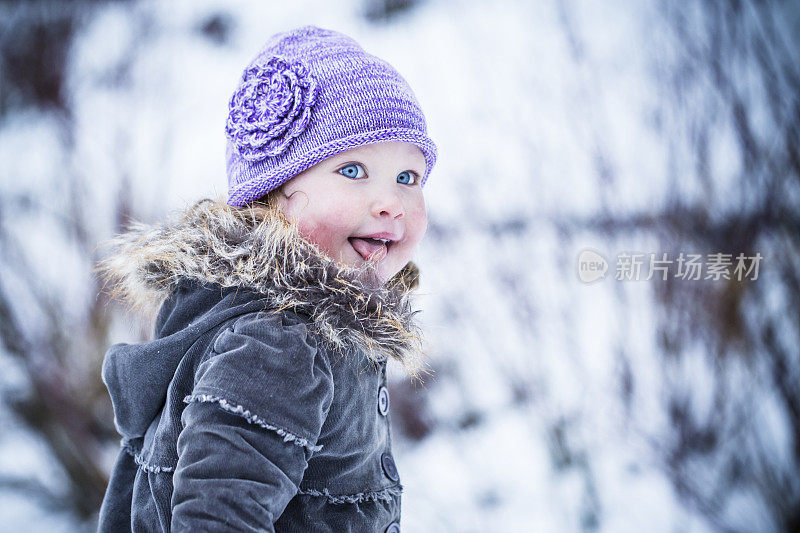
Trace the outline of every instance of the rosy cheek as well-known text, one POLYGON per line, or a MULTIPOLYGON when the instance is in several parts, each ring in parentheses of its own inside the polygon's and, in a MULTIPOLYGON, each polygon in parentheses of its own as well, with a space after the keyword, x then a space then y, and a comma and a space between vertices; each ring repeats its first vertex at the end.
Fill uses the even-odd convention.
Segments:
POLYGON ((328 224, 318 221, 306 220, 300 223, 299 228, 302 235, 308 240, 312 242, 329 255, 335 257, 338 253, 338 242, 340 239, 340 230, 328 224))
POLYGON ((413 233, 418 240, 421 240, 427 229, 427 212, 424 203, 420 203, 413 208, 409 210, 409 221, 413 220, 413 224, 408 225, 413 227, 413 233))

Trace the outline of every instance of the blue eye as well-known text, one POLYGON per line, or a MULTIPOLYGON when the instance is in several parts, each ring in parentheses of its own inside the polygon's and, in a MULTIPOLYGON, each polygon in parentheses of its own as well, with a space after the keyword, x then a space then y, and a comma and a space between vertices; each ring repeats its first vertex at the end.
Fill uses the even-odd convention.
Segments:
POLYGON ((404 171, 398 174, 397 181, 404 184, 416 184, 417 180, 416 174, 408 171, 404 171))
POLYGON ((366 174, 362 166, 359 164, 353 163, 355 164, 349 164, 345 166, 338 170, 338 172, 346 177, 354 179, 358 179, 363 178, 366 174))

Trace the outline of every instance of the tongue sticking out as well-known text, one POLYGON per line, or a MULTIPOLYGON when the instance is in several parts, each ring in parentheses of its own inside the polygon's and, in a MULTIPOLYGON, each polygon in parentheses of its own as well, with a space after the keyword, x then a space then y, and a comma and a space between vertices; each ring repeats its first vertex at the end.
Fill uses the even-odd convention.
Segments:
POLYGON ((371 260, 376 262, 382 260, 387 254, 387 246, 381 242, 373 239, 352 237, 349 240, 356 251, 366 260, 371 260))

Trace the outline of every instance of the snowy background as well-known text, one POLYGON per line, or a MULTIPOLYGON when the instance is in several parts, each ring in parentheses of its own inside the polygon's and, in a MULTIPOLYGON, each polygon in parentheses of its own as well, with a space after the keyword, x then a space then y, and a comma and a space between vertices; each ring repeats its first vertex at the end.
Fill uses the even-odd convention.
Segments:
POLYGON ((19 0, 0 4, 0 531, 92 531, 119 441, 98 366, 108 345, 148 339, 148 325, 110 299, 91 270, 104 251, 99 245, 133 219, 152 223, 202 197, 225 195, 223 123, 228 99, 244 66, 272 33, 311 23, 352 35, 368 51, 391 62, 408 80, 422 104, 441 155, 425 191, 431 225, 415 259, 422 272, 419 298, 434 374, 421 385, 409 385, 398 368, 390 368, 394 450, 404 485, 402 529, 411 532, 541 531, 546 532, 800 531, 800 98, 800 5, 793 1, 706 2, 701 0, 636 2, 435 0, 68 2, 19 0), (756 280, 646 277, 649 254, 681 254, 763 255, 756 280), (607 277, 588 284, 578 279, 578 253, 589 247, 609 261, 607 277), (646 254, 640 281, 615 279, 616 257, 625 252, 646 254))

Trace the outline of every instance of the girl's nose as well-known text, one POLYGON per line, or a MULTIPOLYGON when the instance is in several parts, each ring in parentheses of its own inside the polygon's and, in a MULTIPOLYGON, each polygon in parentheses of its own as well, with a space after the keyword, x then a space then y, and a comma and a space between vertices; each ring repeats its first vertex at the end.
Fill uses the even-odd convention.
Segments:
POLYGON ((380 190, 372 204, 372 214, 377 217, 383 217, 387 216, 391 218, 401 218, 404 213, 404 208, 402 200, 396 191, 389 191, 385 190, 380 190))

